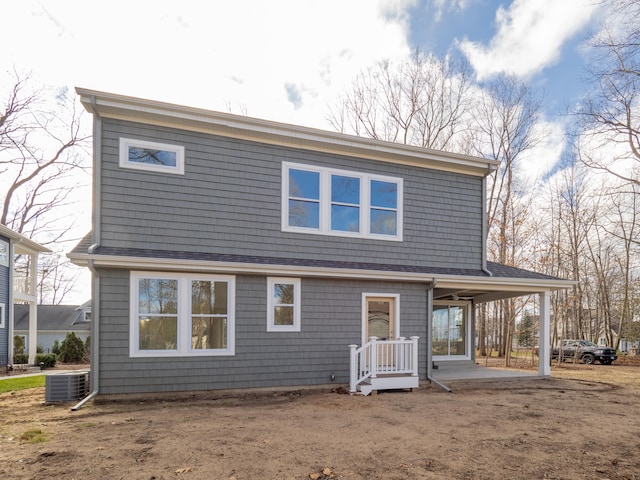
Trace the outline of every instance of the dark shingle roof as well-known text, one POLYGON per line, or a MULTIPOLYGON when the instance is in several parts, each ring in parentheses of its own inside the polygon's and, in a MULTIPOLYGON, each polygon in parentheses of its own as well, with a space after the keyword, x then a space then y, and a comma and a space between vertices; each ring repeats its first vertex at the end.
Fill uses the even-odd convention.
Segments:
MULTIPOLYGON (((409 273, 432 275, 474 276, 490 278, 490 276, 478 266, 477 269, 436 267, 426 265, 386 264, 366 262, 353 262, 262 256, 193 252, 170 251, 134 248, 120 248, 99 246, 93 254, 97 255, 168 259, 195 261, 205 261, 230 263, 322 268, 409 273)), ((487 261, 487 268, 495 278, 513 278, 537 280, 560 280, 556 277, 487 261)), ((86 238, 74 249, 74 253, 85 253, 91 241, 86 238)))
MULTIPOLYGON (((76 305, 37 305, 37 322, 39 331, 51 331, 90 330, 90 322, 84 320, 84 307, 76 305)), ((29 305, 17 304, 14 307, 14 329, 22 331, 29 329, 29 305)))

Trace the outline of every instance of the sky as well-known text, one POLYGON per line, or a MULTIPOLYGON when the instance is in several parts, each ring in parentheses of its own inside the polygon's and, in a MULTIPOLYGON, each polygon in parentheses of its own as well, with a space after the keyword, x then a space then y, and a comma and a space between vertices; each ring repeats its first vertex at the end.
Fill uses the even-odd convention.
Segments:
POLYGON ((416 48, 442 58, 446 55, 466 56, 478 80, 486 80, 497 74, 508 73, 530 82, 544 93, 544 123, 553 134, 538 153, 534 176, 543 175, 561 161, 567 119, 562 115, 579 100, 585 89, 585 41, 597 30, 602 11, 595 0, 251 0, 218 1, 114 0, 107 2, 88 2, 84 0, 21 0, 0 3, 4 43, 0 59, 0 94, 8 85, 6 72, 30 73, 33 82, 51 87, 86 88, 331 130, 327 120, 328 110, 359 72, 384 59, 400 59, 416 48))

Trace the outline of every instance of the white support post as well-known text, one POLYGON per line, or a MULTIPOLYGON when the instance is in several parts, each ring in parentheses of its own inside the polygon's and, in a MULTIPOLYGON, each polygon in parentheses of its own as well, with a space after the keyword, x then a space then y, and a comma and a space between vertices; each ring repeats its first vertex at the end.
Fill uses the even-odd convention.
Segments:
POLYGON ((539 329, 538 357, 539 361, 538 376, 550 377, 550 293, 545 291, 539 293, 539 308, 540 312, 539 329))
POLYGON ((419 337, 417 336, 411 336, 410 339, 412 343, 412 376, 418 376, 418 341, 419 337))
POLYGON ((350 393, 356 393, 356 382, 358 375, 357 361, 356 354, 357 345, 353 344, 349 345, 350 353, 350 393))
POLYGON ((377 344, 377 338, 378 337, 374 336, 369 337, 371 345, 370 351, 369 366, 371 374, 371 378, 377 378, 377 363, 378 365, 377 352, 378 347, 377 344))
POLYGON ((38 254, 31 254, 30 257, 29 267, 27 273, 27 278, 25 282, 28 287, 27 294, 31 297, 29 301, 29 342, 28 340, 29 357, 28 361, 30 365, 34 365, 36 360, 37 347, 38 343, 37 334, 37 283, 38 261, 38 254))

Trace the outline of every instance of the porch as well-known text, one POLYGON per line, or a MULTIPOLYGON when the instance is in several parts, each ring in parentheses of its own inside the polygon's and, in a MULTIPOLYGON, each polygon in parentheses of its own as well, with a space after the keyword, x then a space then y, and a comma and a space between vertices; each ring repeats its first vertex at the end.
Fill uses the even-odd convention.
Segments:
POLYGON ((368 395, 373 391, 395 389, 410 389, 419 387, 418 364, 418 337, 414 336, 409 339, 402 337, 392 340, 379 340, 373 335, 369 341, 360 347, 356 345, 350 345, 350 386, 349 390, 351 394, 359 392, 364 395, 368 395))

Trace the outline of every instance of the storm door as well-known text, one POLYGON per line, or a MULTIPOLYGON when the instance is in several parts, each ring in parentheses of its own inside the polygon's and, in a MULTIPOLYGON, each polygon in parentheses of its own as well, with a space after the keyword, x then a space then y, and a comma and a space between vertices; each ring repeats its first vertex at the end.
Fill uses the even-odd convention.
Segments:
MULTIPOLYGON (((396 296, 365 296, 363 301, 364 313, 364 342, 368 342, 371 336, 375 336, 379 341, 395 339, 398 335, 397 314, 397 302, 398 300, 396 296)), ((377 363, 379 369, 391 368, 395 362, 395 345, 383 344, 378 344, 377 349, 377 363)))
POLYGON ((366 327, 365 340, 372 336, 376 336, 378 340, 387 340, 395 338, 395 297, 366 297, 366 327))

